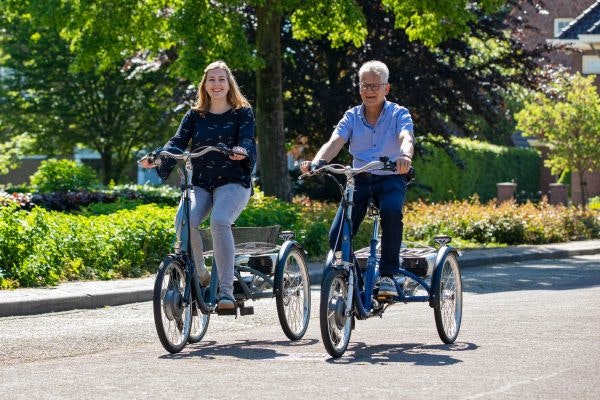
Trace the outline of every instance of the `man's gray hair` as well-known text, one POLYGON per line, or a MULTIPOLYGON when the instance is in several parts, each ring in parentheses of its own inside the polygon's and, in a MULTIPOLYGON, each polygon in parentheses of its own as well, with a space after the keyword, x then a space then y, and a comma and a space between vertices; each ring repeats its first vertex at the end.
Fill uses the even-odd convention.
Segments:
POLYGON ((382 83, 387 83, 389 76, 389 70, 387 66, 383 62, 375 60, 371 60, 363 64, 359 70, 359 80, 361 80, 364 73, 369 72, 376 74, 380 78, 382 83))

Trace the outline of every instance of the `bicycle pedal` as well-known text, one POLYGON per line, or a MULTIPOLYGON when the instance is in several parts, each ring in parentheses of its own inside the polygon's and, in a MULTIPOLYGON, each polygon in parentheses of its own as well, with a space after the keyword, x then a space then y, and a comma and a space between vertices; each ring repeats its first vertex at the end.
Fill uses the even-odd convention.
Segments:
POLYGON ((217 315, 221 315, 225 316, 226 315, 230 315, 237 316, 237 310, 236 308, 226 309, 220 309, 217 307, 216 311, 217 315))
POLYGON ((252 306, 249 306, 245 307, 240 307, 240 314, 241 316, 252 315, 254 314, 254 307, 252 306))

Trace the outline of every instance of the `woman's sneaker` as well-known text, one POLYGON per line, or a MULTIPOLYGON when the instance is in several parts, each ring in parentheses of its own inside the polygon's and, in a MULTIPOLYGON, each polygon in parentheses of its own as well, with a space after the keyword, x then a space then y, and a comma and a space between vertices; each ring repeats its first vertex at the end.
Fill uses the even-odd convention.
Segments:
POLYGON ((393 278, 387 276, 380 278, 379 282, 379 290, 377 296, 380 297, 397 297, 398 293, 393 278))
POLYGON ((218 310, 228 310, 235 309, 235 302, 233 298, 227 295, 221 295, 217 306, 218 310))

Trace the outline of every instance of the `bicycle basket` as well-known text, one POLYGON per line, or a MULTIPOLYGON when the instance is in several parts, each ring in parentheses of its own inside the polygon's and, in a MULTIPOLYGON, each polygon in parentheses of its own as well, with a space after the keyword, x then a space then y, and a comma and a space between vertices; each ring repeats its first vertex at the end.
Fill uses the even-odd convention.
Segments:
MULTIPOLYGON (((277 247, 277 241, 280 229, 279 225, 262 227, 232 227, 232 229, 235 245, 235 251, 236 255, 250 255, 270 252, 277 247)), ((213 241, 210 229, 200 229, 200 233, 203 245, 203 252, 205 256, 212 256, 213 248, 213 241)))

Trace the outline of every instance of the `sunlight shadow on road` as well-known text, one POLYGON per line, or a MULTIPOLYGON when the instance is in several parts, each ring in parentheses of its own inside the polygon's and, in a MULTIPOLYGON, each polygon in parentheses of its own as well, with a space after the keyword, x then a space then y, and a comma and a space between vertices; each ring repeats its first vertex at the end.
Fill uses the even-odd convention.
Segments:
POLYGON ((406 363, 415 365, 432 366, 443 366, 450 365, 462 362, 462 360, 454 357, 453 353, 476 350, 479 346, 472 343, 466 343, 460 342, 449 345, 429 345, 414 343, 368 345, 363 342, 352 342, 349 346, 344 356, 338 359, 329 358, 326 362, 338 364, 359 364, 384 365, 392 363, 406 363))
POLYGON ((197 358, 210 360, 218 358, 231 357, 249 360, 255 360, 274 359, 280 357, 288 357, 289 354, 277 351, 275 348, 280 347, 284 348, 315 345, 318 341, 315 339, 305 339, 292 342, 291 341, 245 340, 239 340, 234 343, 219 344, 215 341, 209 341, 187 346, 181 353, 175 354, 168 354, 158 357, 162 359, 174 359, 197 358))

